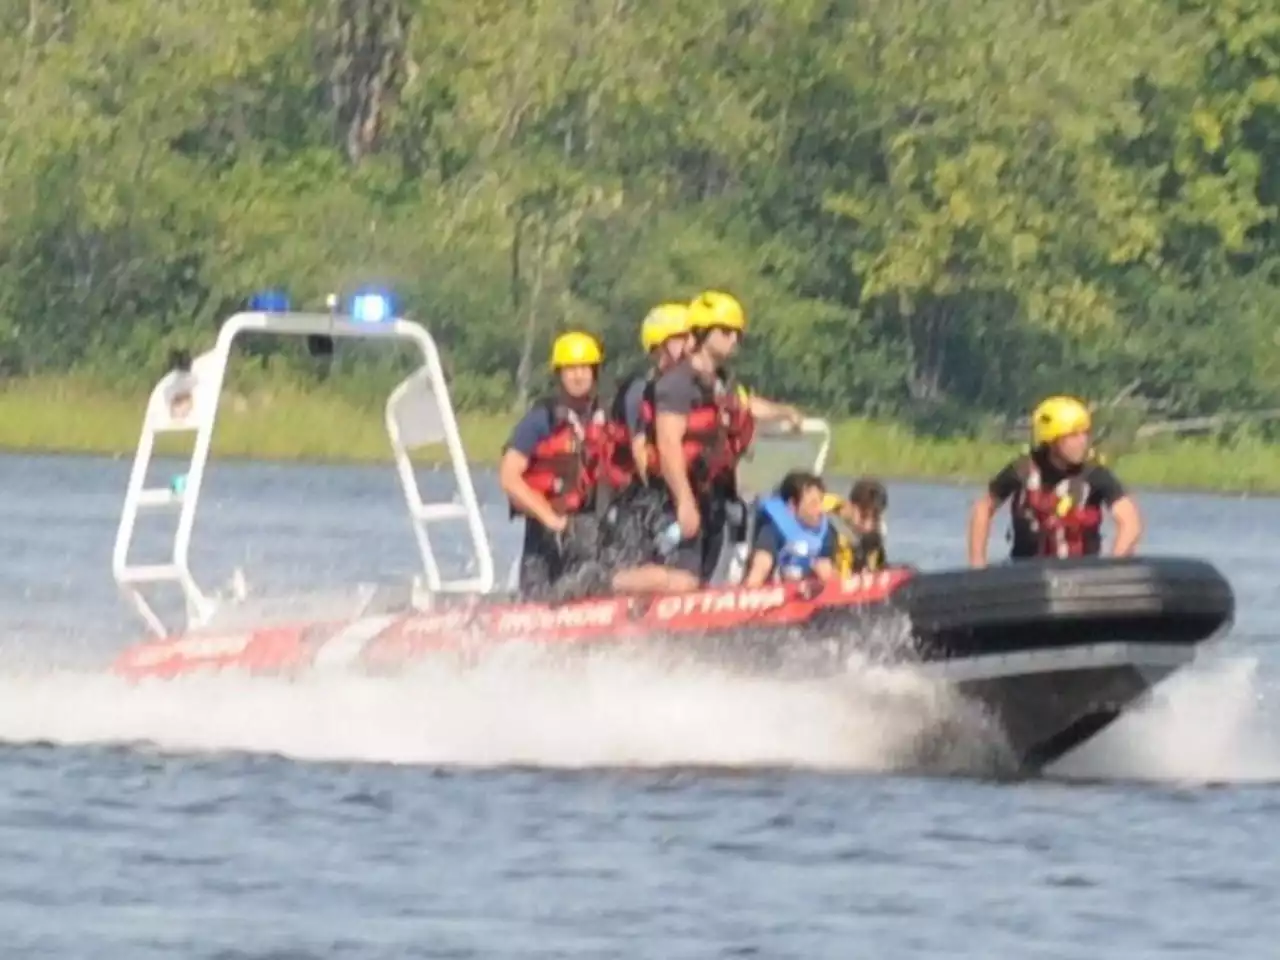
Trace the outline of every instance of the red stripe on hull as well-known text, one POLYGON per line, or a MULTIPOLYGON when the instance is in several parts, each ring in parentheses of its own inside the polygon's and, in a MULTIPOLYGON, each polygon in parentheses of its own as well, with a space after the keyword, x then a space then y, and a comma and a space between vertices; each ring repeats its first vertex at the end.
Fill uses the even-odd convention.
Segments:
MULTIPOLYGON (((820 611, 879 605, 911 578, 913 570, 903 568, 862 575, 822 587, 812 584, 778 584, 757 588, 724 588, 657 597, 588 599, 557 606, 538 604, 493 605, 480 597, 441 612, 411 612, 397 618, 365 643, 358 659, 368 665, 395 665, 430 652, 459 647, 465 638, 488 643, 525 642, 550 645, 609 644, 651 635, 730 631, 746 627, 802 625, 820 611)), ((290 672, 308 667, 319 648, 350 626, 350 622, 313 622, 239 631, 198 633, 144 643, 127 649, 112 667, 113 672, 134 680, 146 677, 171 678, 190 673, 230 668, 251 672, 290 672)))

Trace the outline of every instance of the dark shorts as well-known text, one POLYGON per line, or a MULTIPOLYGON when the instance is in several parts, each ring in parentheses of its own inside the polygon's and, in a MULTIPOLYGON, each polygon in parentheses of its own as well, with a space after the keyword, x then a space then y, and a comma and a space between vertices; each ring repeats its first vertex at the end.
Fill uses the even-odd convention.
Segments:
POLYGON ((748 507, 734 494, 726 493, 702 509, 702 564, 699 576, 704 584, 710 582, 717 572, 722 555, 729 545, 742 541, 747 535, 748 507))
POLYGON ((664 497, 658 490, 634 484, 615 498, 606 514, 600 536, 600 561, 613 570, 627 569, 654 562, 655 558, 654 540, 665 524, 666 510, 664 497))
POLYGON ((664 564, 669 568, 684 571, 698 578, 700 582, 704 582, 704 552, 706 544, 704 534, 701 530, 693 538, 680 542, 665 559, 664 564))
MULTIPOLYGON (((580 587, 588 592, 596 586, 598 562, 598 528, 593 515, 580 515, 572 518, 564 534, 558 537, 536 520, 525 518, 525 533, 519 572, 519 591, 523 599, 535 601, 561 599, 568 586, 580 587), (565 581, 583 580, 582 584, 569 584, 565 581)), ((582 592, 574 588, 573 593, 582 592)))
POLYGON ((726 504, 722 502, 700 503, 701 529, 693 538, 683 541, 664 557, 656 551, 655 540, 675 519, 674 506, 666 489, 656 486, 634 487, 619 495, 612 505, 601 533, 599 559, 610 570, 626 569, 654 563, 687 572, 705 584, 713 575, 732 525, 728 520, 726 504))
MULTIPOLYGON (((702 501, 698 506, 701 521, 698 533, 691 538, 683 541, 662 561, 667 567, 684 571, 696 577, 700 583, 705 585, 714 573, 726 537, 725 512, 722 505, 702 501)), ((675 507, 668 503, 663 514, 662 529, 675 520, 675 507)))

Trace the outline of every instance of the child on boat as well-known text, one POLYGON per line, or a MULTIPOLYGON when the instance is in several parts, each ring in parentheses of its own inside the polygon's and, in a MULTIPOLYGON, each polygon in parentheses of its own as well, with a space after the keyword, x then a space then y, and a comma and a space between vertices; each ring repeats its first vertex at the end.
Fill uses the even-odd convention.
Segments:
POLYGON ((836 556, 836 569, 839 576, 846 577, 856 573, 881 569, 888 564, 886 549, 887 527, 885 520, 888 504, 887 490, 881 482, 873 478, 863 477, 853 484, 847 499, 828 493, 824 499, 824 508, 832 519, 838 533, 838 548, 836 556))
POLYGON ((834 561, 838 546, 838 538, 832 519, 824 510, 825 487, 820 477, 804 471, 792 471, 784 477, 776 493, 763 499, 758 508, 758 521, 743 584, 749 587, 759 587, 769 580, 828 580, 836 575, 834 561))

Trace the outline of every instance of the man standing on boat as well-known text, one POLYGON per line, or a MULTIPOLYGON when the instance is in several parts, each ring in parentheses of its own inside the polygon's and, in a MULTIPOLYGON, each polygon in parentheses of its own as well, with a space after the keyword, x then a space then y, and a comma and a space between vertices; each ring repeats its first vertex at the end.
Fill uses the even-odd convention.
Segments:
POLYGON ((1092 417, 1084 404, 1074 397, 1056 396, 1044 400, 1032 413, 1032 445, 1029 451, 1006 465, 990 482, 986 493, 975 501, 971 510, 968 531, 968 554, 971 567, 986 567, 991 519, 1004 502, 1011 499, 1012 559, 1095 556, 1101 552, 1101 527, 1103 507, 1109 509, 1116 526, 1112 556, 1132 556, 1142 533, 1142 519, 1137 505, 1113 472, 1101 464, 1091 448, 1092 417))
MULTIPOLYGON (((645 371, 627 377, 619 384, 610 412, 611 420, 624 425, 630 437, 630 445, 620 445, 615 454, 623 471, 632 473, 640 483, 659 482, 661 478, 648 476, 650 458, 645 416, 645 401, 652 405, 651 387, 660 376, 677 365, 686 353, 690 332, 691 305, 679 303, 664 303, 653 308, 644 319, 641 330, 641 344, 647 355, 645 371)), ((796 407, 764 398, 739 385, 740 396, 745 398, 754 419, 764 421, 778 420, 787 422, 798 430, 804 419, 796 407)), ((723 370, 717 370, 717 377, 727 386, 728 378, 723 370)))
POLYGON ((641 328, 641 344, 646 354, 646 366, 642 371, 626 378, 619 384, 610 412, 610 419, 625 426, 630 439, 629 444, 621 445, 614 453, 622 469, 631 471, 639 485, 647 484, 648 446, 643 417, 643 408, 646 391, 660 376, 678 364, 684 355, 689 333, 689 306, 682 303, 664 303, 653 308, 644 318, 641 328))
POLYGON ((736 473, 738 461, 748 448, 755 430, 751 397, 727 374, 727 366, 738 347, 746 327, 745 311, 733 296, 708 290, 693 301, 688 312, 689 341, 684 358, 652 382, 641 406, 650 479, 659 482, 671 534, 660 562, 618 572, 613 587, 621 592, 677 592, 694 590, 709 579, 717 561, 730 505, 738 500, 736 473))
POLYGON ((610 444, 604 413, 597 404, 598 375, 604 354, 596 338, 582 332, 567 332, 556 339, 551 350, 551 366, 559 382, 554 395, 536 402, 516 425, 504 447, 499 469, 500 486, 510 501, 512 516, 524 515, 525 531, 519 578, 520 594, 530 599, 550 597, 559 582, 596 562, 598 526, 595 521, 598 488, 608 461, 610 444))
POLYGON ((619 382, 609 414, 616 440, 611 449, 611 475, 623 485, 606 514, 601 533, 601 561, 613 570, 647 561, 651 552, 654 533, 660 523, 665 497, 660 478, 649 476, 650 452, 644 422, 646 397, 651 404, 653 385, 658 377, 678 364, 684 355, 689 333, 689 306, 683 303, 663 303, 650 310, 642 322, 640 340, 646 355, 645 367, 619 382))

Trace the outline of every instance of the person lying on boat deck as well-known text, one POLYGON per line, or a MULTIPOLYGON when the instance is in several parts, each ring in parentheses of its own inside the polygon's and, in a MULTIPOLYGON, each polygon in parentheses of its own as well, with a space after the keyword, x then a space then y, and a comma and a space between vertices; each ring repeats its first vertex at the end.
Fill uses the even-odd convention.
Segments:
POLYGON ((884 518, 888 505, 887 491, 882 483, 875 479, 863 478, 854 483, 846 500, 830 492, 824 497, 824 508, 831 517, 837 533, 838 546, 835 560, 837 572, 843 579, 855 573, 882 569, 888 562, 885 542, 887 530, 884 518))
POLYGON ((512 517, 524 515, 525 530, 519 577, 519 592, 528 598, 549 596, 558 581, 595 560, 597 527, 594 515, 597 489, 608 448, 604 414, 597 404, 596 390, 603 352, 598 342, 586 332, 567 332, 556 339, 551 350, 551 367, 560 382, 554 395, 536 402, 516 425, 503 449, 499 470, 500 485, 510 502, 512 517))
POLYGON ((744 585, 748 587, 760 587, 769 580, 800 580, 814 578, 825 581, 837 576, 835 562, 838 546, 836 528, 824 508, 825 489, 822 480, 813 473, 794 471, 784 476, 777 493, 764 499, 759 506, 759 518, 744 585))
POLYGON ((736 475, 738 461, 749 445, 755 427, 749 407, 734 383, 719 376, 737 349, 746 325, 745 311, 737 300, 728 294, 710 291, 694 300, 689 312, 690 339, 683 358, 648 386, 641 414, 646 437, 649 477, 659 482, 663 498, 663 523, 678 525, 680 540, 667 552, 654 552, 647 564, 619 569, 613 580, 614 590, 627 593, 694 591, 710 577, 716 563, 729 502, 737 498, 736 475))
POLYGON ((1101 527, 1103 507, 1109 508, 1116 527, 1112 556, 1132 555, 1143 531, 1139 508, 1115 474, 1101 463, 1091 447, 1092 418, 1086 406, 1077 398, 1054 395, 1037 406, 1032 415, 1032 443, 1028 452, 1009 463, 990 481, 987 491, 975 501, 971 510, 968 533, 969 562, 972 567, 985 567, 991 520, 1004 501, 1011 502, 1012 558, 1093 556, 1101 553, 1101 527))

